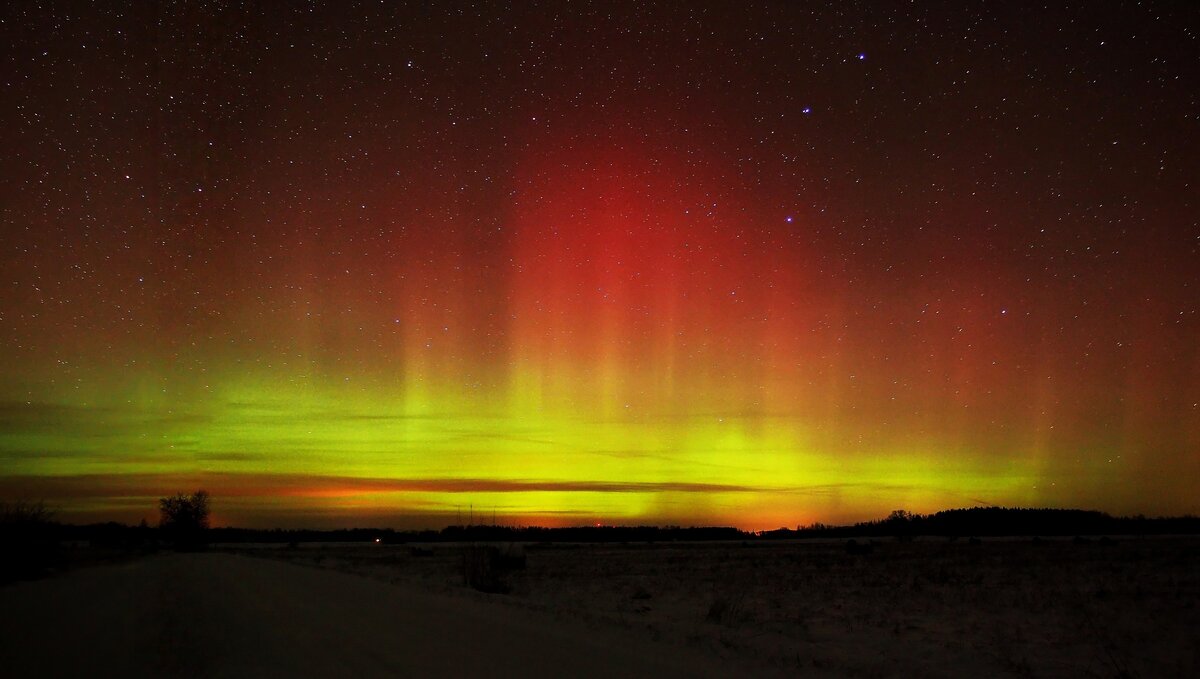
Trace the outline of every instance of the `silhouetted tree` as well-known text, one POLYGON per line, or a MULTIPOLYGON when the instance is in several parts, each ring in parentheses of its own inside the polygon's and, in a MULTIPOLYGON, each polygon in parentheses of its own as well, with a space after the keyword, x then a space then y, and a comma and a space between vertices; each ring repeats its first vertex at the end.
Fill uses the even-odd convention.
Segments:
POLYGON ((199 490, 190 496, 182 493, 160 499, 160 528, 165 538, 175 544, 177 548, 194 548, 204 545, 205 532, 209 527, 209 494, 203 490, 199 490))
POLYGON ((54 511, 48 508, 43 502, 32 502, 18 501, 13 503, 0 502, 0 524, 7 528, 14 527, 22 527, 41 526, 53 523, 54 511))
POLYGON ((58 526, 54 521, 54 513, 41 502, 34 503, 19 501, 14 503, 0 502, 0 543, 5 546, 6 556, 0 559, 0 582, 16 579, 39 577, 56 562, 58 557, 58 526))
POLYGON ((888 517, 884 520, 883 524, 894 536, 903 541, 911 540, 912 536, 913 524, 916 517, 907 511, 902 509, 898 509, 891 512, 888 517))

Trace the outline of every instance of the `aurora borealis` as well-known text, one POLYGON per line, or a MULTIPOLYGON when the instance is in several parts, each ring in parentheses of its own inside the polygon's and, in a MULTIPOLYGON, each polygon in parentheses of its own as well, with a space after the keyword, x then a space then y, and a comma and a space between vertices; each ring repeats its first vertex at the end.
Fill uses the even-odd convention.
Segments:
POLYGON ((69 521, 152 518, 157 496, 204 486, 213 494, 214 523, 259 526, 444 526, 474 511, 511 523, 674 523, 770 528, 984 504, 1091 508, 1117 513, 1175 514, 1200 511, 1200 232, 1196 189, 1200 10, 1186 3, 1068 3, 1051 9, 987 4, 594 3, 291 5, 7 3, 3 12, 4 149, 0 179, 0 497, 45 500, 69 521))

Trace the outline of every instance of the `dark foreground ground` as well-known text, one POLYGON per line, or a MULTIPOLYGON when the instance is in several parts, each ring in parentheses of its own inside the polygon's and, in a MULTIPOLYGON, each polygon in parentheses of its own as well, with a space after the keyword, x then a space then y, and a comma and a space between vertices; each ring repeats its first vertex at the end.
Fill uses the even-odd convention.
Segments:
POLYGON ((55 578, 0 587, 0 676, 9 677, 554 677, 558 676, 625 677, 721 676, 723 672, 706 659, 682 649, 669 649, 586 628, 575 623, 473 601, 429 595, 367 578, 226 553, 157 555, 122 564, 76 571, 55 578))
POLYGON ((547 545, 530 544, 513 550, 525 563, 498 573, 506 594, 480 594, 463 587, 462 545, 301 545, 247 551, 333 570, 354 572, 396 584, 518 611, 529 610, 659 642, 662 647, 699 651, 753 674, 777 673, 789 676, 920 677, 1008 676, 1023 677, 1200 677, 1200 538, 1114 538, 1096 539, 920 539, 910 542, 858 540, 857 549, 849 550, 845 541, 547 545))
POLYGON ((1119 538, 1102 540, 885 540, 849 551, 843 541, 505 546, 488 582, 503 593, 481 593, 463 585, 464 552, 480 553, 469 545, 317 544, 238 546, 236 553, 166 554, 0 587, 0 676, 192 676, 203 677, 448 676, 529 677, 551 676, 1152 677, 1200 677, 1200 541, 1195 538, 1119 538))

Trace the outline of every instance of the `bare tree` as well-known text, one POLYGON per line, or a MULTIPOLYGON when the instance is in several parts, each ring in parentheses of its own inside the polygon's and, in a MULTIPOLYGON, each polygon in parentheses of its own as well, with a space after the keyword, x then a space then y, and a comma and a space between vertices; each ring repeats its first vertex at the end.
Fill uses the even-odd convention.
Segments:
POLYGON ((209 528, 209 494, 202 489, 190 495, 182 493, 160 499, 160 528, 167 539, 173 541, 177 547, 198 547, 204 543, 204 532, 209 528))
POLYGON ((18 501, 13 503, 5 502, 0 502, 0 526, 7 528, 16 527, 39 526, 51 523, 54 518, 54 511, 50 509, 42 502, 34 502, 18 501))
POLYGON ((0 543, 5 546, 5 557, 0 560, 0 583, 16 579, 39 577, 57 562, 59 556, 58 541, 58 526, 54 521, 54 512, 41 502, 0 502, 0 543))

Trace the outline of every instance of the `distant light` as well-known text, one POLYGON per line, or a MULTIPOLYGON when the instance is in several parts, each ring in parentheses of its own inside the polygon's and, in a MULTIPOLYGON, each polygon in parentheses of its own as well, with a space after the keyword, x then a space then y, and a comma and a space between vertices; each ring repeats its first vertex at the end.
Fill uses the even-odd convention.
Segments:
POLYGON ((804 107, 801 112, 806 115, 811 114, 812 110, 811 107, 804 107))
POLYGON ((865 60, 867 54, 863 53, 859 53, 858 55, 857 53, 857 59, 861 61, 865 60))
POLYGON ((375 538, 374 542, 377 543, 381 543, 381 539, 379 538, 375 538))
POLYGON ((793 221, 793 217, 789 215, 785 217, 785 222, 790 223, 794 222, 793 221))

